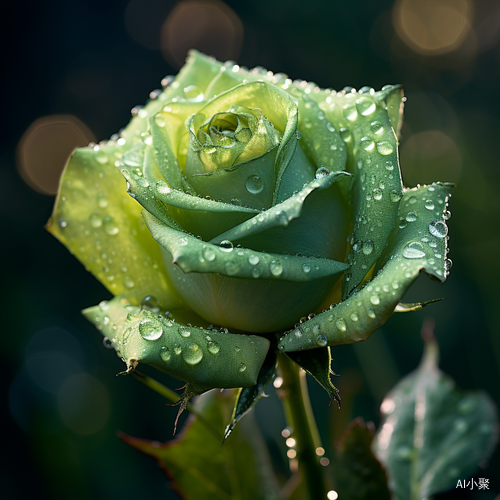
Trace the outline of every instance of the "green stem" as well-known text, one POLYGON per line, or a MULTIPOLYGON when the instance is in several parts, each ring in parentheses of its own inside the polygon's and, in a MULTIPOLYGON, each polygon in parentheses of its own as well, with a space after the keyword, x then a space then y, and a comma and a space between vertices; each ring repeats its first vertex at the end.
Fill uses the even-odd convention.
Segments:
POLYGON ((278 361, 283 381, 279 394, 282 400, 287 423, 293 430, 293 437, 296 443, 295 448, 299 465, 299 470, 303 477, 305 487, 309 500, 321 500, 326 499, 327 491, 323 471, 316 450, 320 445, 319 433, 312 410, 307 387, 306 373, 302 370, 285 355, 280 353, 278 361))
MULTIPOLYGON (((154 379, 137 370, 131 372, 136 379, 151 389, 175 404, 179 401, 180 397, 177 393, 154 379)), ((222 434, 215 429, 195 407, 188 402, 186 409, 193 414, 221 439, 222 439, 222 434)))

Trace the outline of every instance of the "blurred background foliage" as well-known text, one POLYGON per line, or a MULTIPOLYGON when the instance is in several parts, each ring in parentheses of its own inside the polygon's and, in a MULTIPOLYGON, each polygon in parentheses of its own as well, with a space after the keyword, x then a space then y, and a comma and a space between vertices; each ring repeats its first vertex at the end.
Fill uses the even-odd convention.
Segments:
MULTIPOLYGON (((4 439, 2 490, 22 498, 72 499, 133 497, 146 494, 148 498, 178 498, 152 459, 133 450, 116 437, 117 429, 142 438, 170 440, 176 410, 131 377, 114 377, 124 367, 112 351, 103 348, 100 336, 78 311, 111 296, 43 227, 51 212, 60 173, 72 148, 108 138, 128 122, 133 104, 143 104, 165 75, 177 73, 189 48, 194 47, 223 60, 232 59, 248 67, 259 66, 339 90, 346 86, 379 88, 388 83, 404 83, 407 99, 400 153, 404 182, 409 186, 436 180, 457 182, 451 202, 450 243, 453 269, 446 283, 441 287, 422 276, 406 297, 408 302, 446 296, 445 300, 416 313, 396 315, 365 344, 333 348, 334 366, 343 400, 342 410, 328 406, 328 396, 313 382, 310 389, 325 451, 325 466, 340 435, 350 421, 360 415, 378 425, 383 395, 404 375, 417 367, 423 346, 419 333, 424 318, 432 318, 441 350, 441 368, 464 389, 483 389, 499 404, 500 338, 498 325, 500 232, 499 212, 500 82, 500 5, 497 0, 415 0, 342 2, 327 0, 255 0, 251 2, 208 0, 55 1, 43 3, 10 2, 4 6, 3 123, 0 157, 0 207, 3 227, 2 334, 1 350, 5 407, 1 415, 4 439)), ((275 470, 283 479, 289 474, 282 409, 271 387, 271 396, 257 404, 256 415, 273 456, 275 470)), ((490 491, 453 490, 436 498, 493 500, 500 492, 500 455, 498 451, 473 476, 490 478, 490 491)), ((178 388, 182 383, 162 377, 170 387, 178 388)))

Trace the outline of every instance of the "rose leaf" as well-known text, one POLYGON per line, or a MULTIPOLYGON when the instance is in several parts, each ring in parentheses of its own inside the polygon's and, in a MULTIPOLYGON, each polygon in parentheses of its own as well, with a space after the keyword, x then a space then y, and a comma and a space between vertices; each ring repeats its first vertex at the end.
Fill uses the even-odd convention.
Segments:
POLYGON ((385 469, 375 456, 371 449, 374 433, 374 426, 372 422, 365 423, 363 418, 359 417, 352 421, 343 434, 336 451, 333 469, 333 476, 335 483, 335 488, 341 498, 346 498, 350 500, 391 500, 391 496, 387 482, 387 475, 385 469))
MULTIPOLYGON (((135 438, 122 434, 121 438, 131 446, 156 459, 159 465, 172 480, 175 488, 185 500, 229 500, 237 498, 243 500, 265 499, 270 500, 281 500, 281 496, 265 444, 258 428, 251 416, 243 419, 226 442, 221 447, 221 438, 211 432, 203 421, 192 416, 176 439, 163 443, 154 442, 135 438)), ((201 397, 195 404, 197 410, 201 412, 212 428, 220 428, 229 420, 234 402, 233 395, 227 392, 219 393, 213 391, 201 397)))
POLYGON ((429 498, 438 492, 454 487, 459 479, 467 478, 483 459, 491 453, 498 438, 498 422, 495 407, 489 396, 481 392, 463 392, 457 389, 452 380, 438 369, 438 348, 436 339, 427 340, 421 365, 397 384, 384 399, 381 407, 383 414, 381 426, 373 443, 374 452, 388 470, 390 488, 397 500, 429 498))

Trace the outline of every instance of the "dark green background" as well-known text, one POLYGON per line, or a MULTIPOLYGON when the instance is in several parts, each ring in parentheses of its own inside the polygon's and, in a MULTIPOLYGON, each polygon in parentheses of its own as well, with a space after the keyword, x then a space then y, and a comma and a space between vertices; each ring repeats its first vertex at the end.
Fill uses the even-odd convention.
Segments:
MULTIPOLYGON (((58 113, 73 114, 87 124, 98 140, 107 138, 128 123, 132 106, 144 102, 163 76, 176 73, 157 47, 161 23, 177 2, 146 0, 139 4, 133 0, 129 12, 142 44, 137 42, 126 29, 125 14, 128 2, 77 1, 29 4, 13 3, 3 9, 3 121, 0 158, 0 205, 2 220, 2 332, 1 353, 5 404, 2 413, 3 447, 2 490, 22 498, 54 499, 119 498, 176 498, 168 481, 150 458, 138 454, 114 436, 118 429, 136 436, 161 440, 170 439, 176 410, 132 378, 114 376, 123 366, 113 353, 102 347, 100 335, 80 315, 78 311, 111 296, 43 227, 51 212, 54 197, 39 194, 26 185, 16 171, 15 148, 24 131, 38 117, 58 113), (58 406, 57 393, 71 374, 87 372, 102 384, 104 396, 74 392, 83 420, 94 418, 108 401, 110 409, 106 424, 98 432, 82 436, 64 424, 58 406)), ((250 67, 258 65, 337 89, 369 85, 378 89, 386 83, 403 83, 408 97, 402 139, 402 170, 406 186, 433 180, 458 181, 450 206, 450 256, 454 264, 449 280, 441 286, 422 276, 408 294, 408 301, 444 296, 448 299, 417 313, 395 316, 364 345, 334 348, 334 368, 345 401, 341 412, 328 405, 328 397, 314 384, 309 385, 327 456, 331 456, 332 444, 349 420, 359 415, 378 424, 380 400, 398 379, 417 366, 423 349, 419 333, 424 317, 432 318, 441 350, 441 366, 463 389, 483 389, 499 404, 500 340, 498 324, 500 232, 499 214, 500 84, 500 44, 494 30, 489 45, 480 44, 489 26, 498 22, 499 13, 496 1, 474 1, 476 42, 468 38, 461 49, 444 56, 421 56, 406 46, 396 34, 391 19, 392 2, 356 2, 259 0, 250 2, 227 1, 241 19, 245 31, 238 63, 250 67), (426 142, 415 142, 416 133, 440 130, 450 139, 443 152, 426 153, 426 142)), ((285 424, 279 404, 274 396, 260 402, 257 410, 280 476, 286 475, 285 445, 279 433, 285 424)), ((454 490, 437 498, 492 500, 500 491, 500 457, 498 452, 473 476, 490 478, 490 492, 454 490)), ((185 32, 195 45, 197 33, 185 32)), ((175 389, 182 383, 166 380, 175 389)))

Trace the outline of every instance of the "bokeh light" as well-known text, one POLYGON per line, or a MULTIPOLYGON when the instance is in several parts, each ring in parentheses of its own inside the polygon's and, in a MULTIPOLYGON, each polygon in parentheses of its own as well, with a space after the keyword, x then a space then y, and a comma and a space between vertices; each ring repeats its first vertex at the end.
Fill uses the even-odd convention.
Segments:
POLYGON ((422 54, 431 55, 443 54, 454 50, 460 46, 470 31, 473 19, 474 10, 471 0, 399 0, 394 4, 393 13, 393 21, 395 29, 403 41, 415 51, 422 54))
POLYGON ((163 55, 172 66, 177 67, 183 66, 188 49, 198 49, 223 61, 233 59, 237 59, 240 53, 243 40, 243 25, 237 14, 224 3, 218 0, 190 0, 178 3, 170 13, 161 29, 161 47, 163 55))
POLYGON ((80 120, 76 117, 71 115, 50 115, 35 120, 26 130, 18 144, 17 151, 17 166, 19 174, 30 187, 39 193, 53 195, 57 193, 59 179, 69 157, 75 148, 85 146, 95 139, 89 128, 80 120))

